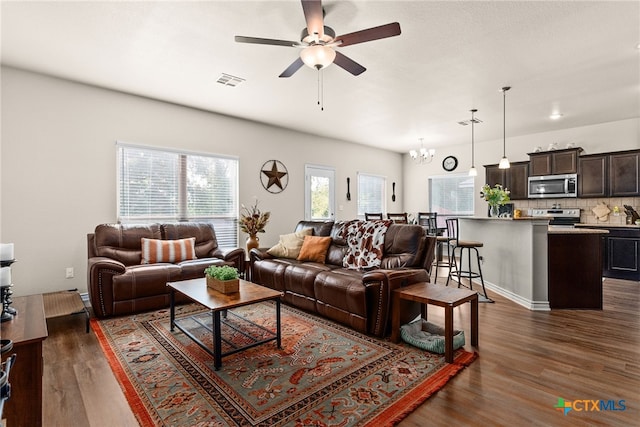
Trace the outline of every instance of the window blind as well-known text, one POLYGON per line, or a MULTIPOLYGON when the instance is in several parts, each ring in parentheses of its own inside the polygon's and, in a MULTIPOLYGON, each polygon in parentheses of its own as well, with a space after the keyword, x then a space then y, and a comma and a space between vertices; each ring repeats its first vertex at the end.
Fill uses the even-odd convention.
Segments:
POLYGON ((119 144, 117 149, 118 161, 118 222, 127 223, 174 222, 180 221, 211 222, 214 226, 220 247, 236 247, 238 240, 238 160, 230 158, 119 144))
POLYGON ((367 213, 382 213, 386 211, 385 200, 386 195, 385 191, 386 185, 386 178, 381 176, 372 175, 363 173, 358 173, 358 216, 363 216, 367 213))

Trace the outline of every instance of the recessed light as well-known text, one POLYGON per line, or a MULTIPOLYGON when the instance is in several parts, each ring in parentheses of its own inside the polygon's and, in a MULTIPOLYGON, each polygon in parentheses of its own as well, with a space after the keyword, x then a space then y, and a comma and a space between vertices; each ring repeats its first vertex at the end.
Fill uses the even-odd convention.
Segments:
POLYGON ((563 115, 559 113, 553 113, 548 117, 553 120, 557 120, 560 119, 563 115))

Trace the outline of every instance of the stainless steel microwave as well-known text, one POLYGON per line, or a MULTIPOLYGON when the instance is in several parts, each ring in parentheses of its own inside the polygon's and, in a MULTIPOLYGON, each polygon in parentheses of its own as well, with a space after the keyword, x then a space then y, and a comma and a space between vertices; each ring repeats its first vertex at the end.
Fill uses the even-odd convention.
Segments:
POLYGON ((577 174, 567 174, 565 175, 534 176, 528 178, 528 198, 564 198, 577 197, 577 174))

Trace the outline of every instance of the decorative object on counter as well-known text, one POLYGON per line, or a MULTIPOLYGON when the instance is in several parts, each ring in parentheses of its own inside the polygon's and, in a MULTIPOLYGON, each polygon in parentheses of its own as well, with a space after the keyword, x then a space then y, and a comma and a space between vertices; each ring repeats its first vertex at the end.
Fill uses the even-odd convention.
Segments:
POLYGON ((506 92, 512 88, 508 86, 502 87, 503 97, 503 156, 499 163, 499 169, 506 169, 510 168, 510 163, 506 155, 506 92))
POLYGON ((0 261, 10 261, 14 259, 14 244, 12 243, 0 243, 0 261))
POLYGON ((613 216, 619 216, 620 214, 620 210, 618 206, 614 206, 613 209, 613 216))
POLYGON ((241 215, 239 222, 241 230, 250 235, 247 239, 247 252, 250 252, 252 248, 257 248, 259 245, 259 240, 256 233, 265 233, 265 228, 270 218, 270 212, 261 212, 258 206, 258 201, 256 200, 255 204, 249 208, 242 205, 241 215))
POLYGON ((346 197, 347 201, 349 201, 351 200, 350 187, 350 177, 347 177, 347 190, 346 197))
POLYGON ((611 212, 607 205, 603 202, 602 202, 592 209, 592 211, 596 217, 599 221, 607 221, 609 213, 611 212))
POLYGON ((1 322, 12 320, 17 311, 15 308, 11 307, 12 301, 11 296, 14 292, 10 289, 13 287, 11 275, 11 266, 15 261, 13 251, 13 244, 2 244, 3 248, 2 254, 2 258, 12 257, 9 259, 4 259, 0 260, 0 302, 2 305, 2 310, 0 318, 1 322))
POLYGON ((482 188, 480 194, 483 199, 487 201, 491 208, 491 217, 498 217, 499 213, 499 206, 504 205, 510 201, 509 193, 511 192, 508 189, 504 188, 500 184, 496 184, 493 188, 486 184, 482 188))
POLYGON ((513 215, 513 217, 517 219, 517 218, 521 218, 521 213, 523 212, 519 209, 515 209, 513 215))
POLYGON ((637 222, 640 218, 640 216, 636 210, 631 206, 627 205, 623 205, 626 215, 626 223, 630 225, 635 224, 633 223, 637 224, 637 222))
POLYGON ((205 269, 206 281, 207 286, 221 293, 226 294, 238 292, 239 288, 239 274, 237 269, 227 265, 219 266, 211 265, 205 269))
POLYGON ((412 159, 420 164, 426 163, 430 163, 432 161, 435 154, 435 149, 432 148, 427 150, 423 144, 423 138, 419 138, 420 142, 420 148, 419 152, 413 149, 409 151, 410 156, 412 159))

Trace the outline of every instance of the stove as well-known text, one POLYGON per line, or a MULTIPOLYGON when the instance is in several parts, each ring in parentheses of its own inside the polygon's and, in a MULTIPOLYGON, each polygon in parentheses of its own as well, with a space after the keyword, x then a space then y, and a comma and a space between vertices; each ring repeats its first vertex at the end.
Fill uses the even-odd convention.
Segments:
POLYGON ((538 218, 547 218, 550 220, 549 225, 552 227, 558 227, 573 228, 576 224, 580 222, 580 209, 578 208, 563 209, 557 208, 552 208, 550 209, 532 209, 528 212, 530 216, 538 218))

